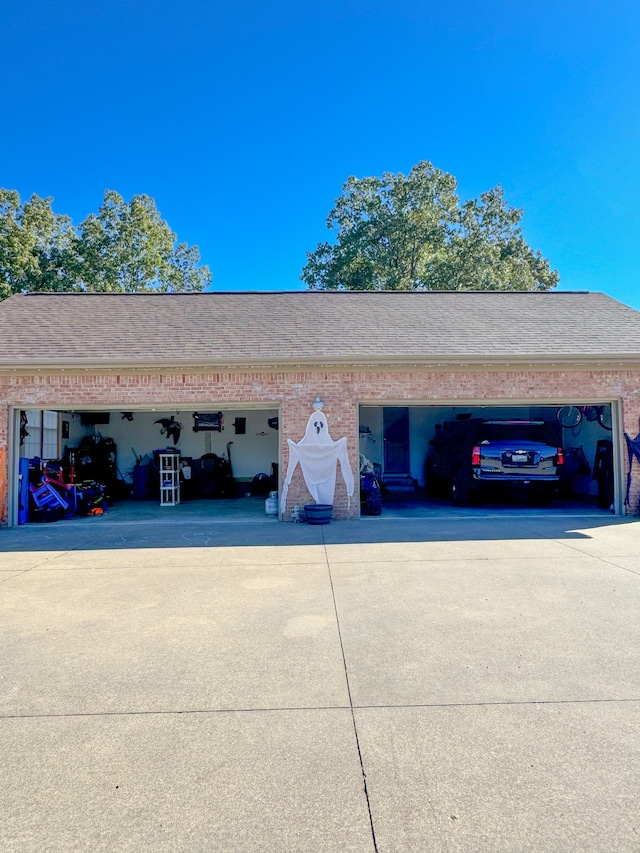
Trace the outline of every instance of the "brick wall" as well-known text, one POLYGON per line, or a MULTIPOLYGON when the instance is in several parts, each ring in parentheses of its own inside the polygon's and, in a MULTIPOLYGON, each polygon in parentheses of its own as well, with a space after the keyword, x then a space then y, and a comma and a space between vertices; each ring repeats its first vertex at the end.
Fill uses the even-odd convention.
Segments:
MULTIPOLYGON (((251 404, 279 405, 282 475, 286 472, 288 457, 287 437, 297 441, 303 436, 315 397, 318 393, 323 400, 331 434, 334 439, 346 436, 351 464, 357 482, 358 460, 357 416, 359 403, 427 404, 501 402, 516 401, 532 405, 571 400, 618 400, 622 401, 623 429, 633 436, 637 435, 640 410, 640 376, 635 371, 579 370, 486 370, 450 371, 404 370, 348 371, 335 369, 318 371, 255 371, 188 373, 177 372, 157 373, 70 373, 0 376, 0 450, 7 446, 9 406, 28 408, 75 409, 91 406, 120 411, 143 405, 166 409, 251 404)), ((349 512, 344 484, 338 474, 336 489, 334 518, 359 515, 358 489, 349 512)), ((311 502, 299 468, 290 486, 287 507, 287 518, 292 505, 311 502)), ((637 507, 640 496, 640 476, 634 471, 630 507, 637 507)))

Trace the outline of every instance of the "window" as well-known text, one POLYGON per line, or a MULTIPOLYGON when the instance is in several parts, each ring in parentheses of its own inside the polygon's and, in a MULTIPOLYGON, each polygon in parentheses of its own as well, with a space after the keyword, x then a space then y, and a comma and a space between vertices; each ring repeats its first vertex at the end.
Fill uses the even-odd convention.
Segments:
POLYGON ((20 449, 20 456, 30 458, 39 457, 43 459, 57 459, 59 455, 59 417, 58 412, 52 411, 28 410, 25 413, 27 417, 26 429, 28 433, 20 449))

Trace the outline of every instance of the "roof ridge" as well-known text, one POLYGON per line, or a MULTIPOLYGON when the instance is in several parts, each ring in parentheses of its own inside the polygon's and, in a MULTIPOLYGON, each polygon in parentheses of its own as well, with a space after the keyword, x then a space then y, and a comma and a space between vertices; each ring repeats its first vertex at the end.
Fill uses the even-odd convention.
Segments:
POLYGON ((600 291, 576 290, 537 291, 521 290, 469 290, 328 290, 324 291, 316 290, 242 290, 191 292, 101 292, 92 291, 70 292, 53 292, 41 291, 20 293, 13 296, 49 298, 56 297, 72 298, 78 297, 205 297, 229 295, 238 296, 258 296, 265 295, 282 296, 286 295, 297 296, 303 295, 338 296, 364 296, 383 295, 406 296, 449 295, 454 296, 467 295, 490 296, 488 295, 515 296, 529 295, 534 296, 588 295, 607 295, 600 291))

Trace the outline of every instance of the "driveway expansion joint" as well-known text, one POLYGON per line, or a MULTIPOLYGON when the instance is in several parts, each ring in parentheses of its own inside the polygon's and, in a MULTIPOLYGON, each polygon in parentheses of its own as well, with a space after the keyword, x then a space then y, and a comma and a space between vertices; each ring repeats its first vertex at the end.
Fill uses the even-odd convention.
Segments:
POLYGON ((378 849, 369 793, 367 783, 367 778, 360 745, 351 692, 345 653, 340 624, 330 563, 327 551, 327 544, 324 535, 324 529, 321 527, 323 545, 331 591, 343 664, 346 684, 349 700, 356 747, 362 776, 363 786, 370 826, 374 853, 378 853, 378 849))
POLYGON ((455 708, 557 706, 611 704, 640 704, 640 697, 636 698, 568 699, 546 700, 517 700, 466 702, 409 703, 361 704, 320 706, 291 706, 275 708, 220 708, 204 709, 96 711, 48 713, 31 713, 0 714, 0 720, 35 719, 96 718, 145 716, 197 716, 265 713, 270 714, 333 711, 349 711, 353 717, 354 711, 365 710, 386 710, 455 708))

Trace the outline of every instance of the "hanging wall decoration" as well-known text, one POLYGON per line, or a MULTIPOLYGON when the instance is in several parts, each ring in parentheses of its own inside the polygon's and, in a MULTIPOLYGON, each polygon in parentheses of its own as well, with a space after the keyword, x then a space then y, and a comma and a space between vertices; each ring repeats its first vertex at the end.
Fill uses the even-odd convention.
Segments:
POLYGON ((194 412, 193 415, 194 422, 193 429, 194 432, 205 431, 216 431, 220 432, 224 430, 224 418, 223 413, 220 411, 215 413, 202 413, 194 412))
POLYGON ((30 434, 27 428, 28 424, 28 417, 26 411, 20 411, 20 446, 23 445, 25 440, 30 434))
POLYGON ((161 424, 161 434, 173 439, 174 445, 178 444, 182 427, 181 423, 175 420, 174 415, 169 418, 165 418, 154 421, 155 424, 161 424))

